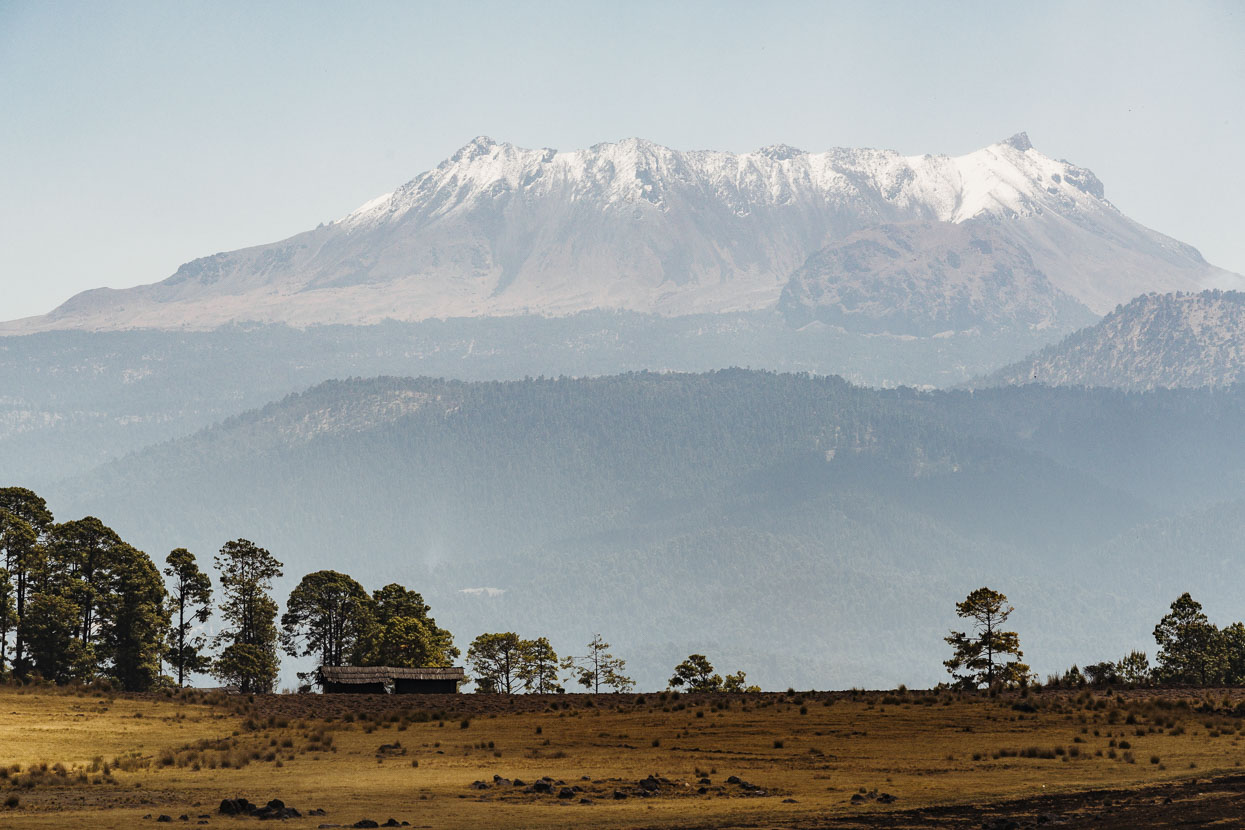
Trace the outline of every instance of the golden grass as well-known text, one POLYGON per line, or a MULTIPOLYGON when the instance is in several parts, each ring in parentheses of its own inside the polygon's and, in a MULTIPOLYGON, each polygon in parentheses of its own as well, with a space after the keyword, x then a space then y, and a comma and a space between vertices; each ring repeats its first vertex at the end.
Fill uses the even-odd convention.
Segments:
POLYGON ((322 807, 329 815, 285 821, 290 828, 393 818, 426 827, 529 827, 536 828, 788 824, 821 817, 950 804, 980 804, 1043 793, 1129 786, 1236 770, 1245 758, 1236 703, 1220 694, 1036 694, 1023 699, 923 695, 744 695, 677 699, 621 697, 546 699, 525 711, 472 714, 465 729, 462 712, 424 723, 413 717, 418 698, 395 699, 393 718, 323 719, 311 707, 300 717, 266 715, 267 700, 232 699, 213 705, 162 699, 0 688, 0 826, 125 828, 154 823, 154 817, 209 814, 208 826, 237 826, 238 820, 216 815, 221 798, 243 796, 260 803, 276 797, 304 811, 322 807), (688 785, 652 798, 595 798, 591 805, 522 793, 520 788, 472 790, 470 784, 497 775, 530 781, 545 775, 607 793, 654 774, 688 785), (893 804, 849 803, 857 791, 887 792, 898 798, 893 804), (725 780, 735 774, 769 793, 753 798, 725 780), (712 780, 709 794, 695 793, 701 776, 712 780), (378 757, 379 746, 397 742, 401 747, 378 757), (1 806, 11 794, 19 799, 16 809, 1 806))

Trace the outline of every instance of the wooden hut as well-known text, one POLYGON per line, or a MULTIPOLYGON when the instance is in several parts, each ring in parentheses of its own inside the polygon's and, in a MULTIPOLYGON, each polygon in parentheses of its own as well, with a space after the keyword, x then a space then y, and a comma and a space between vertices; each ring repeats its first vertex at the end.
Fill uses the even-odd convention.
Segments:
POLYGON ((388 694, 434 694, 457 693, 459 684, 465 681, 465 670, 460 667, 437 667, 415 668, 385 667, 339 667, 321 666, 317 671, 317 681, 324 693, 388 694))
POLYGON ((324 693, 387 694, 392 686, 391 668, 383 667, 357 667, 321 666, 318 670, 317 680, 324 693))
POLYGON ((428 667, 424 668, 391 668, 393 679, 393 693, 398 694, 450 694, 457 693, 459 684, 465 681, 465 670, 460 667, 428 667))

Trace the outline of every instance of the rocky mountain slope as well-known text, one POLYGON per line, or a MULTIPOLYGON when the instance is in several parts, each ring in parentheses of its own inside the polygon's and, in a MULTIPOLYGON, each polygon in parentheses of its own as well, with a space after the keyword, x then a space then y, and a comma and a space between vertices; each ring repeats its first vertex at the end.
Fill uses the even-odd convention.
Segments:
POLYGON ((823 292, 814 312, 798 307, 808 292, 792 288, 785 304, 795 317, 822 316, 833 305, 868 328, 906 334, 932 325, 1076 326, 1088 313, 1101 314, 1141 293, 1232 286, 1241 278, 1208 265, 1195 249, 1132 222, 1106 200, 1102 184, 1090 171, 1041 154, 1023 134, 962 156, 903 156, 891 151, 842 148, 814 154, 779 145, 749 153, 681 152, 635 138, 574 151, 530 150, 478 137, 436 168, 330 224, 276 243, 196 259, 162 282, 125 290, 98 289, 80 294, 47 315, 0 325, 0 335, 55 329, 210 328, 242 320, 297 325, 522 314, 561 315, 592 309, 619 309, 667 315, 748 311, 776 306, 793 272, 826 246, 839 246, 840 255, 824 253, 801 272, 805 289, 812 271, 835 285, 831 303, 823 292), (916 293, 906 296, 906 277, 892 267, 879 281, 841 256, 867 232, 908 240, 916 293), (999 263, 970 263, 971 276, 935 265, 982 236, 1001 252, 999 263), (978 225, 964 240, 940 225, 978 225), (884 228, 921 222, 913 233, 884 228), (917 314, 911 325, 895 304, 917 314))
POLYGON ((1212 291, 1198 293, 1152 294, 1142 296, 1118 308, 1095 325, 1075 333, 1019 363, 1008 366, 973 385, 991 385, 1037 383, 1068 386, 1097 386, 1139 390, 1167 387, 1222 387, 1245 381, 1245 293, 1212 291))
POLYGON ((963 223, 914 223, 880 226, 852 233, 844 240, 816 252, 792 275, 780 298, 779 309, 796 326, 815 321, 865 333, 883 332, 927 336, 975 329, 997 330, 1018 327, 1040 330, 1090 324, 1097 318, 1082 304, 1051 284, 1029 255, 997 222, 973 220, 963 223))

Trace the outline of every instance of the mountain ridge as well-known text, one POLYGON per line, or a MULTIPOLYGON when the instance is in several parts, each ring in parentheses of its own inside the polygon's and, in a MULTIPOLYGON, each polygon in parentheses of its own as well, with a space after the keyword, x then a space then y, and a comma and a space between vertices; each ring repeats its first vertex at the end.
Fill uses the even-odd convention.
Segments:
POLYGON ((1108 387, 1140 391, 1163 387, 1227 387, 1245 380, 1245 292, 1207 291, 1196 293, 1146 294, 1118 307, 1097 324, 1078 331, 1028 357, 967 385, 979 387, 1031 383, 1065 386, 1108 387))
MULTIPOLYGON (((581 151, 531 150, 479 136, 436 167, 328 224, 281 241, 192 260, 164 281, 128 289, 96 289, 77 295, 47 315, 0 324, 0 335, 67 328, 106 330, 131 328, 208 329, 234 322, 283 322, 295 326, 498 315, 565 315, 593 308, 670 315, 745 311, 776 306, 792 274, 813 254, 853 233, 885 224, 918 222, 990 224, 1026 251, 1052 287, 1097 315, 1144 291, 1229 287, 1243 278, 1207 264, 1196 250, 1125 218, 1109 201, 1093 172, 1039 153, 1024 133, 962 156, 904 156, 893 151, 839 148, 813 154, 780 144, 749 153, 678 151, 641 139, 601 143, 581 151)), ((856 292, 872 296, 868 279, 857 279, 856 292)))

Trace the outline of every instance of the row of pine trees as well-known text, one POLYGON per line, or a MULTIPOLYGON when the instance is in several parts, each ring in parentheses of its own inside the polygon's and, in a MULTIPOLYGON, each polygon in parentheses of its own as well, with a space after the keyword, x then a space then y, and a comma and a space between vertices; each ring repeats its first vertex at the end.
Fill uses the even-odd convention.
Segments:
POLYGON ((437 626, 420 594, 393 583, 370 594, 351 577, 331 570, 307 574, 291 593, 278 629, 278 606, 272 595, 272 582, 283 575, 282 564, 268 551, 243 538, 226 543, 215 556, 217 590, 192 553, 181 547, 169 552, 162 572, 147 554, 134 547, 94 516, 57 524, 43 498, 23 487, 0 489, 0 677, 67 683, 109 679, 127 691, 143 691, 168 681, 183 686, 190 675, 210 672, 223 682, 247 692, 271 692, 279 672, 279 653, 315 657, 324 665, 442 666, 458 656, 451 633, 437 626), (219 618, 220 630, 210 639, 203 631, 213 613, 219 618))

